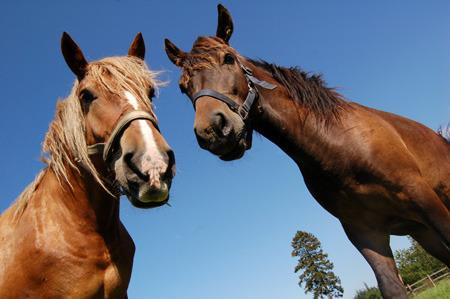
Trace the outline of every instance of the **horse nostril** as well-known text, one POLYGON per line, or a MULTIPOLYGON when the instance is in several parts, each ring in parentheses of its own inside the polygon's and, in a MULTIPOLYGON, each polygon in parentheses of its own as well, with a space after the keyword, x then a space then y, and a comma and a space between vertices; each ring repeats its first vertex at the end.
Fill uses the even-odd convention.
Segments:
POLYGON ((175 157, 174 153, 170 148, 166 153, 168 158, 168 162, 166 171, 164 175, 165 178, 172 179, 175 174, 175 157))
POLYGON ((132 163, 131 161, 134 155, 134 153, 133 152, 129 152, 125 154, 124 153, 124 158, 123 158, 127 165, 130 163, 132 163))
POLYGON ((204 136, 205 135, 200 134, 196 128, 194 128, 194 132, 198 143, 201 148, 205 148, 207 147, 209 138, 204 136))
POLYGON ((230 127, 227 119, 223 113, 221 112, 216 112, 213 117, 213 128, 216 134, 220 137, 226 137, 230 132, 230 127))
POLYGON ((144 181, 148 181, 149 179, 149 175, 142 173, 133 161, 134 154, 133 152, 129 152, 124 155, 124 161, 130 170, 132 170, 140 179, 144 181))

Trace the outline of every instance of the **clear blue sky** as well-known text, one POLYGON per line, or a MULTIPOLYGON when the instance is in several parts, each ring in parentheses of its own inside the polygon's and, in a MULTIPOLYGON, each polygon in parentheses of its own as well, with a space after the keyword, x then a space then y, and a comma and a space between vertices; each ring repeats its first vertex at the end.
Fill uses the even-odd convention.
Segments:
MULTIPOLYGON (((168 60, 163 48, 163 39, 167 37, 180 47, 188 51, 197 35, 214 35, 217 19, 215 1, 7 1, 0 2, 0 86, 1 94, 0 141, 0 210, 4 210, 30 181, 42 166, 39 160, 41 142, 54 114, 56 99, 67 95, 74 79, 60 54, 59 41, 62 31, 69 32, 90 59, 125 54, 135 34, 142 30, 147 46, 147 61, 153 69, 166 71, 162 78, 171 81, 155 101, 162 131, 176 153, 178 172, 172 187, 171 207, 143 211, 132 207, 126 199, 122 200, 121 217, 136 243, 137 250, 129 292, 130 298, 185 299, 239 299, 308 298, 297 285, 297 279, 293 271, 296 261, 290 257, 290 242, 296 230, 306 230, 318 236, 333 262, 345 289, 345 298, 350 298, 364 283, 375 285, 374 276, 367 264, 346 238, 337 220, 321 208, 309 194, 294 163, 270 142, 261 137, 255 137, 253 149, 239 161, 225 163, 198 147, 192 129, 194 112, 189 101, 178 90, 179 71, 168 60)), ((223 1, 233 16, 235 29, 230 43, 244 55, 288 66, 298 65, 309 71, 323 73, 328 84, 335 87, 350 100, 412 118, 434 129, 450 121, 450 3, 446 1, 409 1, 223 1)), ((398 248, 407 245, 405 238, 393 238, 393 247, 398 248)))

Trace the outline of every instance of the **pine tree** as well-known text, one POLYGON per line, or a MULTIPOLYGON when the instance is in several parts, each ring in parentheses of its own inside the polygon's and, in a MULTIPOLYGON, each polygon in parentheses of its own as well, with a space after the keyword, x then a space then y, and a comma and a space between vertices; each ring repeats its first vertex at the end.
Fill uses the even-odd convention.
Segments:
POLYGON ((333 298, 343 297, 343 290, 340 279, 333 273, 333 263, 328 260, 328 255, 322 251, 320 241, 312 234, 298 230, 291 243, 293 248, 292 255, 294 257, 298 257, 298 263, 295 269, 295 273, 300 272, 299 279, 299 286, 304 288, 305 293, 313 293, 314 299, 333 298))

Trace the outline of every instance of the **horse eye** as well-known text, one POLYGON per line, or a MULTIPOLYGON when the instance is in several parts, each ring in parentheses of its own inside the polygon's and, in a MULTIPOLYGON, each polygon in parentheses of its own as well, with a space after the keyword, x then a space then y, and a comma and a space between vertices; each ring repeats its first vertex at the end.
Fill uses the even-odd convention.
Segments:
POLYGON ((224 64, 233 64, 235 61, 234 57, 230 54, 226 54, 224 58, 224 64))
POLYGON ((97 97, 92 94, 88 89, 83 89, 80 93, 80 98, 86 103, 90 103, 96 99, 97 97))
POLYGON ((148 96, 151 101, 152 99, 155 95, 155 91, 152 87, 149 91, 148 96))

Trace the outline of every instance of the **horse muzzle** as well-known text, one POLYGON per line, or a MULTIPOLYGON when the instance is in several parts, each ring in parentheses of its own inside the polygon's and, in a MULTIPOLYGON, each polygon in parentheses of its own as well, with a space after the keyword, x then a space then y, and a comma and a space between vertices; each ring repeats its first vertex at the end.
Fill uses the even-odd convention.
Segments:
POLYGON ((118 162, 116 169, 117 178, 125 193, 133 205, 142 208, 148 208, 160 206, 168 202, 172 180, 175 174, 175 159, 172 151, 168 150, 163 156, 163 160, 144 155, 140 157, 132 154, 125 154, 118 162))

